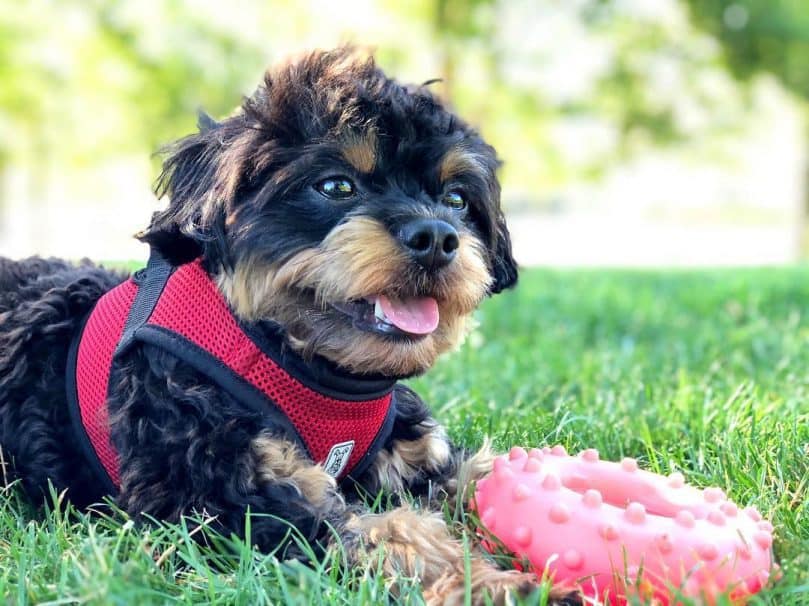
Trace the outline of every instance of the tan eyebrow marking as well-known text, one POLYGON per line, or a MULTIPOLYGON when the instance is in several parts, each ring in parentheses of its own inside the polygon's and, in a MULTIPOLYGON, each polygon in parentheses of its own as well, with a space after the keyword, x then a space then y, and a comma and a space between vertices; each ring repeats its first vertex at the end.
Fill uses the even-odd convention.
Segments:
POLYGON ((377 155, 377 137, 375 129, 369 129, 363 133, 353 133, 344 137, 341 143, 341 152, 343 156, 354 168, 363 173, 371 173, 376 165, 377 155))
POLYGON ((462 146, 456 146, 449 149, 441 160, 439 167, 439 177, 442 182, 446 182, 461 174, 470 172, 477 173, 485 176, 487 172, 483 157, 462 146))

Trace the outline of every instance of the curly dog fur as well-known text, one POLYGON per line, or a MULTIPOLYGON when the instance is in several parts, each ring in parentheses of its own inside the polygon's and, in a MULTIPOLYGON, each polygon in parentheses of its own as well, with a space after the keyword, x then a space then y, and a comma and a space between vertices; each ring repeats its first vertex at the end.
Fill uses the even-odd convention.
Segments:
MULTIPOLYGON (((402 85, 384 75, 370 58, 345 48, 304 55, 268 71, 262 84, 237 113, 219 122, 202 115, 199 131, 170 147, 156 190, 170 202, 138 237, 177 265, 199 257, 236 315, 243 321, 282 328, 287 346, 304 360, 344 374, 401 378, 421 373, 462 340, 469 317, 481 300, 516 283, 517 273, 500 204, 496 153, 472 128, 450 112, 424 87, 402 85), (427 334, 408 334, 384 322, 362 326, 358 316, 378 294, 400 302, 433 298, 440 314, 437 326, 427 334)), ((458 603, 464 599, 464 550, 436 511, 489 469, 492 457, 486 448, 472 457, 451 442, 417 394, 402 385, 395 387, 396 417, 392 435, 363 475, 339 485, 263 416, 250 413, 219 387, 167 351, 141 343, 122 356, 111 372, 108 404, 111 438, 120 458, 121 487, 116 503, 130 514, 174 521, 194 512, 207 512, 225 533, 243 534, 248 511, 277 516, 294 525, 316 550, 329 549, 335 528, 352 564, 382 559, 386 575, 419 575, 429 603, 458 603), (376 515, 364 510, 358 494, 383 492, 420 498, 421 508, 404 506, 376 515)), ((0 259, 0 445, 29 496, 40 499, 50 484, 83 507, 106 496, 86 465, 68 420, 64 375, 68 345, 96 301, 127 276, 89 264, 36 258, 19 261, 0 259)), ((533 575, 500 570, 478 553, 471 561, 473 600, 504 602, 512 592, 529 593, 536 585, 533 575)), ((250 541, 264 551, 279 548, 287 534, 287 523, 267 515, 252 518, 250 541)), ((569 597, 561 587, 552 596, 560 603, 569 597)))

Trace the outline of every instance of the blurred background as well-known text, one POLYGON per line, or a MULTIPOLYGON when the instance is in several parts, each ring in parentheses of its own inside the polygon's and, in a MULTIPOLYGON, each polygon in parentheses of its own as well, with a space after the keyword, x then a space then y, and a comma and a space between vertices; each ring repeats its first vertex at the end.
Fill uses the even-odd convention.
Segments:
POLYGON ((131 237, 159 205, 150 190, 159 167, 158 148, 194 129, 198 107, 218 117, 231 113, 259 81, 265 66, 294 51, 351 42, 375 49, 379 64, 404 81, 444 80, 436 89, 496 146, 503 158, 503 201, 510 219, 517 259, 525 265, 669 266, 793 264, 807 254, 809 107, 809 0, 312 0, 306 1, 222 0, 0 0, 0 254, 17 257, 35 254, 115 260, 146 259, 147 251, 131 237))

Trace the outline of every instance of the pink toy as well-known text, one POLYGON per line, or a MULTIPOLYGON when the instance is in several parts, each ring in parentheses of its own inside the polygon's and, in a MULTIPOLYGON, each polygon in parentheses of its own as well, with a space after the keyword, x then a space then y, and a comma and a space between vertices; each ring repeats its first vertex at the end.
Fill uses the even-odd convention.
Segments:
POLYGON ((539 575, 545 571, 553 580, 578 584, 586 596, 612 604, 625 604, 628 596, 635 595, 645 599, 654 597, 664 606, 674 599, 671 588, 677 588, 681 595, 711 603, 726 590, 733 601, 743 603, 746 597, 760 590, 767 581, 773 564, 771 549, 773 528, 752 506, 741 511, 718 487, 701 490, 687 485, 679 472, 666 477, 638 469, 635 459, 625 458, 619 463, 599 461, 598 451, 589 448, 573 458, 560 445, 552 448, 525 450, 519 446, 495 460, 493 474, 479 481, 472 506, 479 513, 482 525, 511 551, 527 559, 539 575))

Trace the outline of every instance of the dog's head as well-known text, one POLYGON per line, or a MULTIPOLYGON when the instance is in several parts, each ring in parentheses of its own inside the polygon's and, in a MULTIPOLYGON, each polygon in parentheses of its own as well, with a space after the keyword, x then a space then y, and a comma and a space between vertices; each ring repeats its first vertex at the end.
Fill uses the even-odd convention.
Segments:
POLYGON ((353 372, 404 376, 422 372, 463 337, 467 318, 486 295, 514 285, 517 277, 509 236, 500 207, 496 153, 474 130, 450 112, 424 87, 406 87, 385 76, 372 60, 348 48, 312 53, 267 72, 263 83, 236 114, 218 123, 202 115, 199 132, 178 142, 167 157, 156 191, 170 198, 169 208, 156 214, 149 228, 139 236, 178 263, 202 254, 237 316, 247 320, 273 320, 285 329, 290 343, 304 355, 318 354, 353 372))

